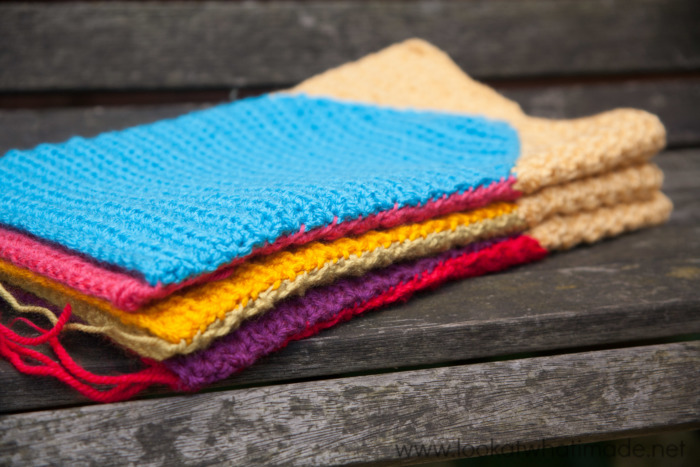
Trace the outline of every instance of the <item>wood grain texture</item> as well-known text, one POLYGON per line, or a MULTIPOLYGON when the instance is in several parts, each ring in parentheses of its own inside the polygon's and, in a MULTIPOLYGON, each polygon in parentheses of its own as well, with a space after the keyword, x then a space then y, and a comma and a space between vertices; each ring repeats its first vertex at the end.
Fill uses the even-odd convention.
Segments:
MULTIPOLYGON (((0 464, 42 465, 51 463, 109 465, 208 465, 212 464, 319 465, 392 460, 416 456, 415 450, 401 457, 401 446, 437 443, 451 443, 452 453, 460 446, 534 446, 578 443, 669 429, 685 429, 700 426, 700 372, 690 370, 700 366, 700 341, 630 348, 310 382, 170 398, 0 417, 0 464)), ((462 455, 474 455, 480 451, 465 447, 462 455)))
MULTIPOLYGON (((449 284, 434 292, 419 294, 406 304, 387 307, 328 330, 315 337, 291 344, 238 375, 220 383, 218 387, 231 387, 417 365, 435 364, 519 353, 621 343, 642 339, 655 339, 700 332, 700 183, 700 149, 662 153, 657 160, 666 175, 666 191, 676 204, 672 219, 667 225, 554 255, 544 261, 502 273, 449 284)), ((55 381, 20 375, 6 361, 0 361, 0 413, 85 403, 84 399, 55 381)), ((136 361, 105 341, 95 337, 73 335, 65 343, 82 366, 98 373, 133 371, 137 366, 136 361)))
POLYGON ((536 85, 517 88, 508 86, 498 90, 507 97, 518 102, 526 113, 534 116, 559 119, 584 117, 615 108, 625 107, 642 109, 658 115, 667 130, 668 147, 691 146, 700 146, 700 79, 695 78, 688 79, 666 79, 651 81, 635 81, 562 85, 536 85))
MULTIPOLYGON (((575 118, 593 114, 618 107, 630 107, 639 108, 657 114, 666 125, 669 147, 700 145, 700 78, 635 81, 601 84, 557 85, 495 88, 521 105, 525 111, 534 116, 550 118, 575 118)), ((42 142, 60 142, 77 135, 89 137, 103 132, 177 116, 192 110, 204 108, 205 104, 174 104, 157 106, 65 108, 42 110, 0 110, 0 155, 12 148, 30 148, 42 142)))
POLYGON ((683 71, 700 69, 700 31, 697 27, 700 5, 694 0, 603 0, 471 1, 424 0, 420 1, 211 2, 161 3, 138 2, 120 3, 105 2, 10 5, 0 5, 0 89, 7 90, 133 89, 267 85, 289 85, 321 71, 410 37, 423 37, 447 51, 467 72, 479 78, 683 71))
POLYGON ((178 116, 205 106, 194 104, 174 104, 172 105, 136 107, 107 107, 65 108, 42 110, 0 110, 0 155, 13 148, 28 149, 42 142, 57 143, 65 141, 74 136, 90 137, 106 131, 116 130, 178 116))

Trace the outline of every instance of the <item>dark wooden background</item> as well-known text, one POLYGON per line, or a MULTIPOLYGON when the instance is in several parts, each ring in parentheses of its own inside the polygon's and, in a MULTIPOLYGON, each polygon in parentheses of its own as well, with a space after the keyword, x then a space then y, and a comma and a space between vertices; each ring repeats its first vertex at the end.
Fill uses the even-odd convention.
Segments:
MULTIPOLYGON (((566 119, 621 106, 643 108, 659 115, 668 128, 668 149, 656 159, 666 174, 665 190, 676 206, 669 224, 554 256, 538 264, 449 285, 436 292, 420 294, 409 303, 380 310, 290 346, 202 395, 174 396, 155 389, 142 401, 96 407, 56 382, 18 375, 6 361, 0 361, 0 426, 0 463, 49 463, 57 458, 68 462, 88 458, 102 464, 139 464, 257 462, 307 463, 396 461, 393 443, 470 434, 475 441, 544 439, 556 444, 700 426, 700 197, 700 2, 693 0, 500 0, 424 1, 80 2, 0 2, 0 152, 152 121, 225 100, 291 86, 307 77, 409 37, 423 37, 449 53, 465 71, 518 101, 529 114, 566 119)), ((98 337, 68 336, 65 341, 80 363, 97 372, 129 371, 137 362, 98 337)))

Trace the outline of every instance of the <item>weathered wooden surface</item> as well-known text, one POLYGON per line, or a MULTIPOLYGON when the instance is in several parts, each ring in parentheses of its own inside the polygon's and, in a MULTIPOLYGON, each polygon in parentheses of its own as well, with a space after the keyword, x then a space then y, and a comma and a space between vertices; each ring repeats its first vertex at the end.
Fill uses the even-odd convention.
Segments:
MULTIPOLYGON (((553 256, 542 262, 499 274, 451 284, 435 292, 418 294, 410 303, 376 311, 290 346, 240 374, 216 385, 219 392, 167 397, 155 389, 154 399, 96 407, 55 381, 22 375, 0 359, 0 415, 0 435, 0 465, 47 464, 149 465, 278 463, 315 464, 398 460, 400 447, 443 440, 464 445, 546 442, 549 446, 700 426, 700 342, 660 344, 700 330, 700 149, 672 150, 658 157, 676 211, 667 225, 553 256), (636 345, 643 340, 647 346, 514 360, 529 352, 577 352, 586 347, 636 345), (442 368, 405 371, 426 364, 442 368), (368 371, 385 374, 347 377, 368 371)), ((309 76, 408 37, 419 35, 447 51, 470 75, 489 80, 532 115, 569 119, 620 106, 640 107, 658 114, 667 126, 671 148, 700 147, 700 3, 694 0, 426 1, 307 2, 249 2, 0 4, 0 92, 27 91, 23 96, 66 95, 78 91, 97 96, 101 91, 192 90, 211 92, 234 88, 283 88, 309 76)), ((202 105, 179 104, 151 107, 0 111, 0 151, 119 128, 178 115, 202 105)), ((98 373, 127 372, 139 367, 136 360, 101 338, 69 334, 63 342, 82 365, 98 373)))
POLYGON ((700 69, 699 32, 700 4, 694 0, 611 0, 467 1, 424 0, 403 2, 389 1, 344 2, 338 1, 295 2, 175 2, 79 3, 0 5, 0 90, 168 88, 289 84, 409 37, 423 37, 447 51, 469 73, 481 78, 684 71, 700 69))
MULTIPOLYGON (((451 362, 520 353, 661 338, 700 332, 700 164, 700 150, 663 152, 657 159, 666 175, 666 191, 675 203, 673 217, 667 225, 552 256, 544 261, 499 274, 450 284, 434 292, 419 294, 407 303, 375 311, 309 339, 293 344, 218 386, 225 387, 334 375, 352 372, 451 362)), ((6 361, 0 361, 0 413, 59 406, 87 402, 71 390, 52 380, 41 381, 14 371, 6 361)), ((136 362, 97 337, 69 337, 66 343, 82 365, 98 373, 134 370, 136 362)))
POLYGON ((700 78, 633 81, 621 82, 582 83, 567 85, 535 85, 515 87, 505 85, 497 89, 508 97, 520 103, 524 111, 533 116, 549 118, 576 118, 591 115, 618 107, 638 108, 657 114, 667 129, 667 139, 669 147, 688 146, 700 146, 700 78))
MULTIPOLYGON (((700 145, 700 78, 649 80, 601 84, 505 86, 496 88, 508 97, 519 102, 525 111, 531 115, 550 118, 573 118, 590 115, 617 107, 629 107, 640 108, 658 115, 665 124, 668 132, 668 143, 670 147, 700 145)), ((174 104, 157 106, 65 108, 34 110, 0 110, 0 155, 12 148, 29 148, 41 142, 61 142, 73 136, 92 136, 102 132, 173 117, 206 106, 202 104, 174 104)))
POLYGON ((74 136, 94 136, 102 132, 115 130, 177 116, 202 107, 204 105, 186 104, 139 107, 101 107, 30 110, 0 110, 0 155, 13 148, 27 149, 43 142, 62 142, 74 136))
POLYGON ((61 460, 63 464, 103 465, 148 465, 227 464, 322 465, 399 459, 402 446, 409 450, 413 446, 449 443, 454 454, 458 439, 463 455, 487 454, 484 447, 480 452, 465 446, 529 446, 554 445, 611 438, 664 429, 687 429, 700 426, 700 371, 700 342, 693 342, 620 349, 311 382, 169 398, 16 415, 0 417, 0 464, 44 465, 61 460))

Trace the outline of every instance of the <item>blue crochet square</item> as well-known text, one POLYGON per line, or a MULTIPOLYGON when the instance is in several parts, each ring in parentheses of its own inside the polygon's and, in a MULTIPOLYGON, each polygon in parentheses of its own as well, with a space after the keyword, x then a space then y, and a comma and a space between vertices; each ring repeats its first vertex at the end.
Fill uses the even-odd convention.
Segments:
POLYGON ((142 276, 150 285, 176 283, 214 269, 284 235, 330 224, 336 217, 342 222, 396 207, 419 206, 432 199, 500 181, 508 176, 519 154, 518 134, 509 124, 480 117, 425 111, 402 110, 299 95, 268 95, 225 104, 171 119, 87 138, 76 137, 60 144, 42 144, 28 151, 12 150, 0 159, 0 223, 142 276))

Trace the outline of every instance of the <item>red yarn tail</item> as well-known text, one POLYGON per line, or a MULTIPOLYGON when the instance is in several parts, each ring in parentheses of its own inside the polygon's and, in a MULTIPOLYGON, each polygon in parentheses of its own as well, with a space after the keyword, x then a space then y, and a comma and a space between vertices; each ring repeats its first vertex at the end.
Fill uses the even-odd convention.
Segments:
POLYGON ((147 367, 135 373, 111 376, 97 375, 86 370, 73 360, 60 342, 58 336, 71 316, 71 306, 67 304, 55 325, 50 329, 43 329, 25 318, 19 317, 12 320, 8 327, 0 323, 0 355, 7 360, 19 371, 26 374, 45 376, 51 376, 70 386, 86 397, 99 402, 115 402, 129 399, 150 386, 160 384, 176 389, 180 387, 179 379, 161 363, 147 359, 141 359, 147 367), (19 320, 40 334, 35 337, 27 337, 18 334, 10 328, 19 320), (31 348, 48 343, 58 361, 31 348))

